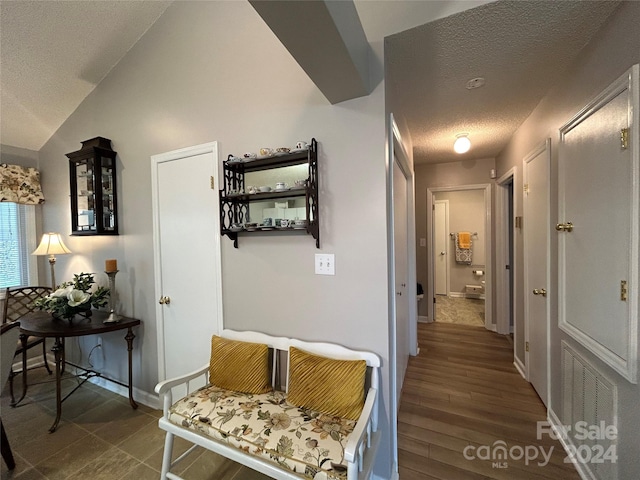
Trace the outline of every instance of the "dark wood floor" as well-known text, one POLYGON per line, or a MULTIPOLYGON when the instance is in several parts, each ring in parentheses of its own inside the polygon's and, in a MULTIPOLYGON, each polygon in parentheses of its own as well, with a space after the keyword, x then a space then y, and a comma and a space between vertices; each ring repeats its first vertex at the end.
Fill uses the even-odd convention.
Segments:
POLYGON ((580 478, 572 464, 564 463, 565 453, 560 443, 545 436, 540 440, 536 439, 537 422, 546 420, 545 408, 532 387, 517 372, 513 364, 513 347, 507 338, 478 327, 435 322, 418 324, 420 354, 410 359, 402 393, 398 429, 400 480, 432 479, 451 480, 500 479, 508 480, 529 479, 554 479, 571 480, 580 478), (495 446, 505 444, 510 453, 504 461, 492 455, 495 446), (516 458, 527 447, 532 457, 536 447, 538 458, 530 461, 516 458), (547 454, 552 449, 550 460, 545 466, 540 447, 547 454), (488 451, 490 459, 484 460, 477 458, 488 451), (473 459, 466 459, 464 453, 467 446, 467 457, 477 456, 473 459), (489 446, 484 450, 475 450, 482 446, 489 446))

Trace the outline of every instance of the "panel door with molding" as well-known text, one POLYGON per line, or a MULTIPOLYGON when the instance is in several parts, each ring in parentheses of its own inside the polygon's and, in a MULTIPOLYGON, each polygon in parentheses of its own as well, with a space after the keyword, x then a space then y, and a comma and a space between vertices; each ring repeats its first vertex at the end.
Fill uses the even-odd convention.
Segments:
POLYGON ((560 130, 561 138, 558 163, 559 169, 559 208, 557 225, 559 273, 559 326, 633 384, 637 381, 638 253, 639 196, 638 125, 632 114, 638 111, 638 65, 636 65, 606 89, 560 130))

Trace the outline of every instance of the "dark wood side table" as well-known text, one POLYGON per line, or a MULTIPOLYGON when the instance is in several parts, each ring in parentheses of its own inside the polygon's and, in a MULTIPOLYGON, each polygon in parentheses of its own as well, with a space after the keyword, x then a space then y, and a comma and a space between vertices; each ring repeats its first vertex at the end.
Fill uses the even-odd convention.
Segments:
POLYGON ((71 323, 67 320, 55 319, 48 312, 31 312, 20 318, 21 339, 24 346, 28 336, 33 336, 49 338, 54 338, 55 342, 52 350, 55 356, 56 372, 56 418, 49 431, 54 433, 61 418, 62 402, 80 386, 78 386, 62 399, 61 392, 61 377, 66 363, 85 372, 85 381, 92 377, 96 376, 128 388, 129 402, 135 410, 138 406, 133 398, 132 385, 132 355, 134 334, 132 328, 141 324, 140 320, 126 317, 120 317, 120 321, 116 323, 102 323, 108 318, 108 312, 93 311, 91 316, 87 318, 77 316, 71 323), (128 352, 128 384, 106 377, 95 371, 65 361, 63 338, 100 334, 124 329, 128 330, 125 336, 128 352))

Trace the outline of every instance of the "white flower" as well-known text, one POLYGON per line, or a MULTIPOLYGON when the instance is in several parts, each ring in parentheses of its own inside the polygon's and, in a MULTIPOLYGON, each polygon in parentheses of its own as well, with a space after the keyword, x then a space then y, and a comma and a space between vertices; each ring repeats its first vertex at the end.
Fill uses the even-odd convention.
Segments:
POLYGON ((55 298, 63 298, 68 297, 69 293, 73 290, 73 286, 66 286, 68 287, 58 289, 52 293, 51 292, 50 297, 55 298))
POLYGON ((73 307, 78 306, 85 303, 90 300, 90 294, 79 290, 72 289, 67 296, 69 306, 73 307))

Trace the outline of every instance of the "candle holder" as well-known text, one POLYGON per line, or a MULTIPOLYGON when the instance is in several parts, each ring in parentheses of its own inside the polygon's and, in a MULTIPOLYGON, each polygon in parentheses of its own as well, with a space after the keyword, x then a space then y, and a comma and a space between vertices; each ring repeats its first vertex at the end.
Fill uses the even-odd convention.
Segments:
POLYGON ((104 323, 116 323, 120 321, 120 316, 115 313, 115 277, 119 270, 114 271, 105 271, 109 278, 109 309, 110 313, 107 319, 102 322, 104 323))

